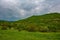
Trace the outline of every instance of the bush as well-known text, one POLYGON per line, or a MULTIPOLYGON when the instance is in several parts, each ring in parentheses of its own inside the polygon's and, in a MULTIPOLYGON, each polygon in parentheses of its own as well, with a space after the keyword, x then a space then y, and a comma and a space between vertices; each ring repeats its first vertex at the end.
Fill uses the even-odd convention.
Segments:
POLYGON ((6 26, 2 26, 1 30, 2 29, 3 30, 7 30, 7 27, 6 26))

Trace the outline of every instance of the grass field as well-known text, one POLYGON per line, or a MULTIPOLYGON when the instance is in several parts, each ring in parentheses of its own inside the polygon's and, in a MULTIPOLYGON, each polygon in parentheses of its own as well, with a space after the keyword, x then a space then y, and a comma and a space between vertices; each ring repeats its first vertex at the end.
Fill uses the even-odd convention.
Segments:
POLYGON ((49 33, 45 33, 37 32, 31 32, 23 31, 19 32, 15 30, 16 31, 12 30, 0 30, 0 40, 60 40, 60 32, 52 33, 54 32, 49 33))

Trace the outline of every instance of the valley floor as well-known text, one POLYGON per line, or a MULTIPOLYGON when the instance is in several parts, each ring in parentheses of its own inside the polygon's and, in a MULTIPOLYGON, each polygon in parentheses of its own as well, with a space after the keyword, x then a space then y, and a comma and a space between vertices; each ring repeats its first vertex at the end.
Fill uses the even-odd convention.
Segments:
POLYGON ((60 32, 54 32, 56 33, 52 32, 48 33, 44 32, 46 33, 42 32, 44 33, 38 32, 33 32, 21 31, 20 32, 15 30, 0 30, 0 40, 60 40, 60 32))

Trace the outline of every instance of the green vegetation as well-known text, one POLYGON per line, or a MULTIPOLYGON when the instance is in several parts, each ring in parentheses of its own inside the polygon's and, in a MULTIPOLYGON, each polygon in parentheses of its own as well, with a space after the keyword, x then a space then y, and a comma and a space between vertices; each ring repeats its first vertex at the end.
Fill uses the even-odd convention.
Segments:
POLYGON ((55 33, 53 32, 49 33, 45 33, 37 32, 32 32, 22 31, 18 32, 17 30, 0 30, 0 40, 60 40, 60 32, 58 33, 59 32, 55 33))
POLYGON ((39 15, 35 15, 28 18, 16 21, 10 21, 0 20, 0 40, 60 40, 60 13, 49 13, 51 14, 39 15))
POLYGON ((39 15, 37 16, 35 15, 25 19, 12 22, 6 21, 0 21, 0 26, 2 30, 10 29, 14 29, 19 31, 24 30, 31 32, 60 32, 60 13, 49 13, 51 14, 39 15))

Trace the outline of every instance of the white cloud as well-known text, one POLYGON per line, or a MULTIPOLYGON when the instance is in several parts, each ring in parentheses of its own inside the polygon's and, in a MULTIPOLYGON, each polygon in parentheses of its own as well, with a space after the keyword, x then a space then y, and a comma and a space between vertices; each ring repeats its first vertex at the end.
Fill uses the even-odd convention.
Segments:
POLYGON ((34 4, 35 2, 35 4, 39 4, 39 1, 37 0, 35 0, 34 4))
POLYGON ((5 8, 8 8, 13 6, 17 6, 19 1, 13 0, 2 0, 1 3, 2 5, 1 6, 5 8))
POLYGON ((26 12, 24 11, 26 10, 21 9, 20 12, 21 16, 24 16, 26 12))
POLYGON ((32 3, 35 3, 33 4, 38 5, 45 1, 46 0, 33 0, 32 3))
POLYGON ((60 5, 58 5, 54 7, 51 7, 49 12, 60 12, 60 5))

